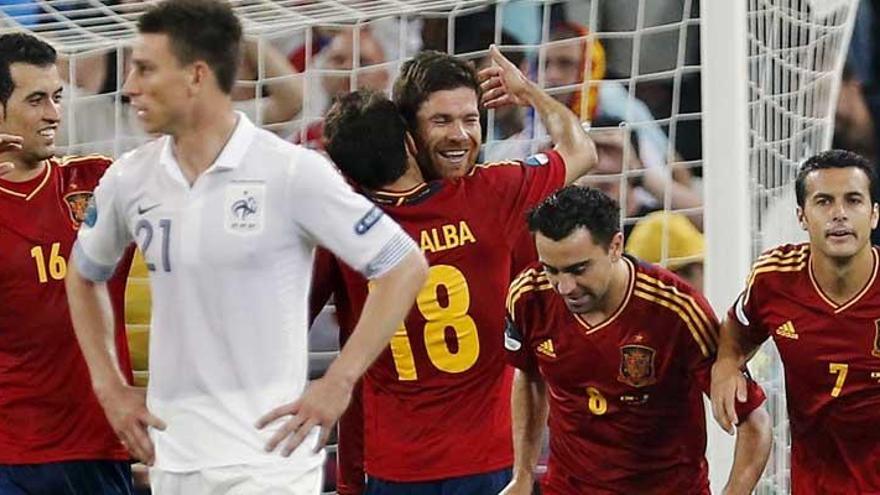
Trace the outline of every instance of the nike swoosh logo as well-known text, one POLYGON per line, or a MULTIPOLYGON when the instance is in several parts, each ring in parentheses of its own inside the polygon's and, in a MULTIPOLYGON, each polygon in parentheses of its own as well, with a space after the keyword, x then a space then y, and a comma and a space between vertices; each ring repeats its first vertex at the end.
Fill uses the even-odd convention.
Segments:
POLYGON ((139 215, 142 215, 160 206, 161 204, 162 203, 158 203, 151 206, 147 207, 138 206, 137 211, 139 215))

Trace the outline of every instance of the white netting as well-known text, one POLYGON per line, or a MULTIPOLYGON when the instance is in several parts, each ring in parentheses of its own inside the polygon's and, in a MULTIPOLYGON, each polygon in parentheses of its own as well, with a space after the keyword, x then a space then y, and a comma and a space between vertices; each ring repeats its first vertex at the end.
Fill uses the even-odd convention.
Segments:
MULTIPOLYGON (((320 124, 332 92, 366 86, 388 91, 400 64, 422 47, 437 48, 480 63, 490 42, 496 43, 550 93, 561 97, 583 120, 608 129, 593 134, 602 144, 604 160, 590 181, 616 196, 623 206, 622 224, 628 229, 652 210, 681 212, 699 226, 702 220, 704 196, 708 202, 715 191, 702 191, 703 161, 699 37, 702 23, 700 0, 232 0, 232 4, 241 17, 251 46, 236 89, 237 106, 259 124, 294 142, 320 144, 320 124), (568 20, 568 30, 559 27, 561 19, 568 20)), ((836 90, 855 0, 741 0, 748 13, 747 47, 748 125, 749 178, 753 193, 744 194, 739 205, 752 205, 753 231, 740 233, 750 239, 753 253, 796 232, 792 199, 788 196, 795 167, 803 158, 829 146, 836 90)), ((152 2, 80 0, 21 1, 21 5, 0 5, 0 32, 25 28, 53 43, 62 54, 62 74, 70 84, 66 92, 64 129, 59 134, 68 152, 99 152, 116 155, 146 140, 122 93, 129 41, 134 37, 136 17, 152 2)), ((488 158, 520 158, 546 144, 546 132, 529 111, 493 112, 488 112, 484 153, 488 158)), ((778 362, 766 357, 758 372, 769 384, 778 445, 759 493, 786 493, 788 484, 785 417, 778 362)), ((663 216, 655 236, 647 235, 660 262, 675 265, 698 258, 703 243, 674 219, 663 216)), ((722 487, 728 473, 715 462, 718 452, 709 451, 714 488, 722 487)), ((738 292, 742 277, 729 282, 738 292)), ((134 279, 131 285, 144 287, 145 280, 134 279)), ((721 122, 735 129, 737 123, 721 122)))
MULTIPOLYGON (((796 204, 793 185, 798 166, 807 158, 830 147, 841 74, 858 4, 856 0, 748 0, 749 147, 749 166, 752 188, 752 256, 756 257, 763 251, 781 243, 805 241, 806 235, 797 224, 795 214, 796 204)), ((774 420, 774 449, 760 493, 789 493, 790 442, 785 402, 783 371, 775 347, 769 342, 751 363, 750 367, 769 393, 769 407, 774 420)))

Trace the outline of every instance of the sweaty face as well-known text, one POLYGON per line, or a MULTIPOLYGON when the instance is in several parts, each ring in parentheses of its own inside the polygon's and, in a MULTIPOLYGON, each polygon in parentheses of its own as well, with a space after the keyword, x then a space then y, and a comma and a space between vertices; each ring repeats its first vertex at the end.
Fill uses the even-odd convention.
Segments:
POLYGON ((812 246, 826 256, 833 259, 849 259, 863 249, 870 249, 870 232, 878 225, 878 207, 871 202, 868 177, 863 171, 855 167, 816 170, 808 174, 805 179, 805 198, 803 208, 798 208, 798 215, 802 226, 809 234, 812 246))
POLYGON ((189 84, 192 68, 181 64, 172 52, 169 36, 163 34, 141 34, 134 44, 130 71, 123 88, 147 133, 173 133, 175 125, 189 104, 189 84))
POLYGON ((15 158, 25 165, 34 165, 54 155, 56 133, 60 120, 62 84, 55 64, 42 67, 23 63, 14 63, 9 66, 14 87, 13 91, 0 116, 0 133, 17 135, 23 138, 22 148, 15 158))
POLYGON ((471 88, 461 87, 453 90, 443 90, 432 93, 421 105, 416 115, 418 125, 416 140, 419 156, 419 161, 428 179, 460 177, 468 173, 475 164, 481 143, 481 126, 476 92, 471 88))
POLYGON ((589 231, 582 227, 576 229, 565 238, 555 241, 537 232, 535 236, 539 260, 544 267, 545 272, 555 291, 562 297, 567 308, 574 313, 583 314, 603 309, 611 280, 613 262, 620 258, 622 247, 622 235, 616 234, 608 249, 595 243, 589 231))

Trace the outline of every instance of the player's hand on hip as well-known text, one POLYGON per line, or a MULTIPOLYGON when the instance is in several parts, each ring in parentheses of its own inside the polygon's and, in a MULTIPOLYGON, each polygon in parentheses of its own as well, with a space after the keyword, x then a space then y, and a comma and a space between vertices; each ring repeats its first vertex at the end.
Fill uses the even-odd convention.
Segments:
POLYGON ((310 383, 303 395, 296 401, 278 407, 261 417, 256 426, 260 429, 281 418, 290 417, 271 438, 266 445, 266 451, 271 452, 284 442, 281 452, 286 458, 300 445, 313 428, 320 427, 320 436, 314 451, 320 451, 326 443, 334 425, 347 407, 351 397, 352 386, 326 376, 310 383))
POLYGON ((496 108, 510 105, 529 106, 526 96, 532 89, 533 84, 519 69, 502 54, 495 45, 490 45, 489 54, 494 64, 482 70, 478 73, 482 91, 482 103, 487 108, 496 108))
POLYGON ((148 434, 148 427, 164 430, 166 426, 163 421, 150 413, 146 406, 146 389, 126 385, 117 387, 111 391, 98 394, 99 399, 111 426, 119 438, 133 456, 148 466, 152 466, 155 459, 155 453, 154 446, 148 434))
POLYGON ((746 402, 748 398, 748 390, 746 378, 737 363, 727 360, 718 360, 712 367, 710 391, 713 415, 719 426, 732 435, 735 433, 735 426, 738 422, 736 410, 736 402, 746 402))
POLYGON ((499 495, 531 495, 533 492, 533 480, 526 480, 515 478, 501 491, 499 495))

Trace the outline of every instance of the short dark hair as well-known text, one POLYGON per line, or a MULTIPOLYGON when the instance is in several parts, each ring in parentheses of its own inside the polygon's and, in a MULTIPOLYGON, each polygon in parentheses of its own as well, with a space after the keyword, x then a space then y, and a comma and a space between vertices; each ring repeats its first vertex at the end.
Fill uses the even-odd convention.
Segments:
POLYGON ((528 225, 531 232, 540 234, 554 241, 559 241, 570 235, 576 228, 586 228, 590 233, 594 242, 608 249, 614 235, 620 231, 620 208, 617 202, 598 189, 573 185, 569 185, 552 194, 530 212, 528 216, 528 225))
POLYGON ((812 171, 836 168, 847 168, 854 167, 862 170, 868 178, 868 185, 872 203, 876 203, 875 192, 875 184, 878 179, 872 163, 860 155, 850 151, 838 149, 833 149, 816 154, 805 161, 799 168, 795 182, 795 190, 797 203, 802 209, 806 199, 806 178, 812 171))
POLYGON ((325 149, 344 175, 362 187, 369 189, 378 189, 395 181, 405 173, 407 166, 407 155, 405 146, 406 126, 395 105, 383 93, 360 89, 337 98, 326 116, 324 132, 326 141, 325 149))
POLYGON ((15 88, 15 83, 12 78, 11 71, 11 65, 15 63, 22 63, 40 67, 44 67, 55 64, 57 60, 57 52, 51 45, 30 34, 18 32, 0 36, 0 103, 5 107, 15 88))
POLYGON ((214 73, 221 90, 229 95, 233 87, 241 55, 240 47, 242 35, 241 25, 235 13, 227 2, 216 0, 165 0, 146 11, 138 21, 139 32, 145 34, 166 34, 170 39, 172 52, 181 64, 189 64, 197 60, 204 60, 214 73))
POLYGON ((394 84, 392 95, 394 102, 410 129, 416 129, 417 125, 416 115, 421 105, 436 91, 453 90, 462 87, 473 89, 479 102, 481 91, 474 67, 471 63, 442 52, 427 50, 419 53, 412 59, 405 62, 400 69, 400 74, 394 84))

